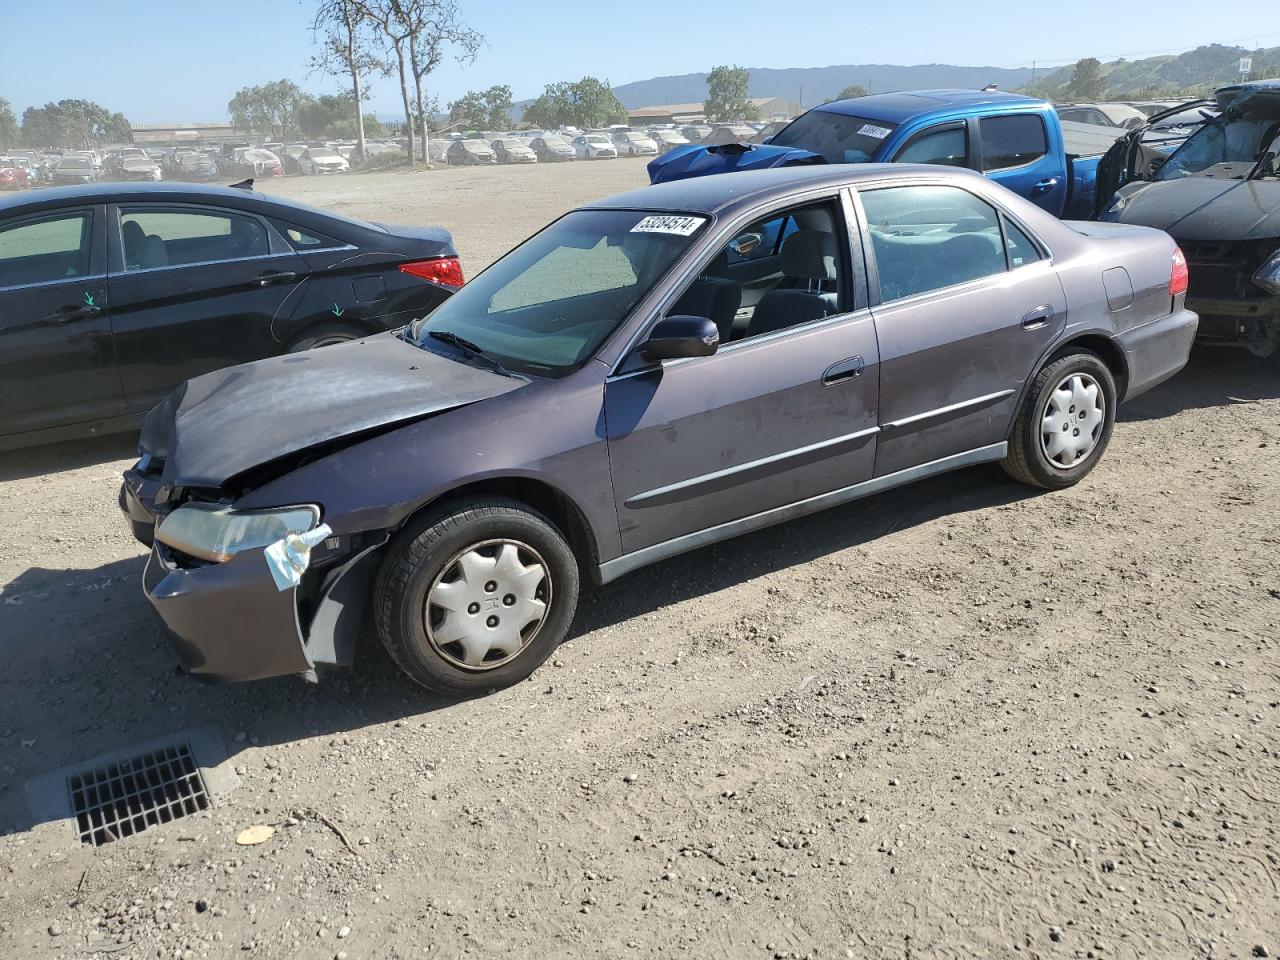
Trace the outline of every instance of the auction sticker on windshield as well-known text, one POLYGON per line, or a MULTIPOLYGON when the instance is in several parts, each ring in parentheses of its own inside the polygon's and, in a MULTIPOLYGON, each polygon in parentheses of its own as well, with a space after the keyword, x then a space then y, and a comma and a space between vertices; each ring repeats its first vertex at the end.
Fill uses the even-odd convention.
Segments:
POLYGON ((868 136, 877 139, 883 139, 891 133, 891 129, 878 126, 871 124, 865 124, 858 130, 858 134, 868 136))
POLYGON ((693 233, 705 222, 705 218, 693 216, 647 216, 631 228, 630 232, 662 233, 680 236, 688 236, 693 233))

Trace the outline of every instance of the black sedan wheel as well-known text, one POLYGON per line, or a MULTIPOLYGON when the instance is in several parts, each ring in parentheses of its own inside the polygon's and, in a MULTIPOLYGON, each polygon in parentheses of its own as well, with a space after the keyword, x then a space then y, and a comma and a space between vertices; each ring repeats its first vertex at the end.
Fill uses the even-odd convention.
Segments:
POLYGON ((1034 379, 1015 421, 1009 445, 1009 454, 1001 464, 1009 475, 1027 484, 1048 489, 1061 489, 1074 485, 1090 472, 1100 459, 1109 441, 1114 424, 1117 401, 1114 379, 1109 369, 1097 355, 1087 351, 1074 351, 1053 357, 1034 379))
POLYGON ((579 593, 578 565, 564 537, 547 518, 515 500, 487 498, 452 502, 428 513, 405 529, 389 548, 374 592, 378 632, 389 654, 410 677, 434 693, 452 697, 472 696, 508 686, 527 678, 560 644, 573 618, 579 593))
POLYGON ((364 336, 363 332, 344 325, 335 324, 315 326, 305 331, 289 343, 285 349, 285 353, 291 353, 349 342, 364 336))

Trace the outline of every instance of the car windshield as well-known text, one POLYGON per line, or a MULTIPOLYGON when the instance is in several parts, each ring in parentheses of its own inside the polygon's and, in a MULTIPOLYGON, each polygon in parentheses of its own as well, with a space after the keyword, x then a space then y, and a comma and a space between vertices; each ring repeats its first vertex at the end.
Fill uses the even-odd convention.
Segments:
POLYGON ((309 152, 311 158, 324 160, 341 159, 340 155, 336 151, 329 149, 311 148, 309 152))
POLYGON ((549 136, 541 138, 544 145, 548 147, 555 148, 565 147, 568 146, 566 139, 556 136, 549 136))
POLYGON ((582 210, 569 213, 500 259, 409 330, 409 337, 420 345, 434 349, 439 336, 447 332, 472 343, 492 359, 515 372, 545 377, 564 376, 585 362, 682 255, 706 222, 706 217, 647 213, 639 211, 582 210))
POLYGON ((84 169, 90 166, 89 161, 77 158, 63 159, 57 166, 66 169, 84 169))
POLYGON ((856 163, 869 161, 896 126, 888 122, 815 109, 803 114, 773 137, 770 145, 795 147, 822 155, 829 163, 856 163))
POLYGON ((586 137, 587 142, 592 143, 597 143, 606 144, 610 142, 606 136, 602 135, 590 135, 586 137))
POLYGON ((1254 94, 1247 103, 1242 97, 1240 102, 1232 104, 1227 113, 1207 120, 1160 168, 1156 180, 1178 179, 1202 173, 1219 164, 1254 164, 1280 135, 1280 96, 1254 94))

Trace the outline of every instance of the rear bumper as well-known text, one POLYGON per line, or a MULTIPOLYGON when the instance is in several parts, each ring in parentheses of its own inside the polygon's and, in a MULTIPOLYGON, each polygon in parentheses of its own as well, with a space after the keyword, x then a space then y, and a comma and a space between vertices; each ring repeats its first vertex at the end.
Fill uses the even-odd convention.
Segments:
POLYGON ((1207 344, 1247 345, 1280 339, 1280 297, 1263 297, 1243 299, 1187 298, 1187 306, 1202 317, 1197 339, 1207 344))
POLYGON ((1135 397, 1173 376, 1186 365, 1198 326, 1198 315, 1190 309, 1181 309, 1166 316, 1119 334, 1116 341, 1125 354, 1128 377, 1125 400, 1135 397))

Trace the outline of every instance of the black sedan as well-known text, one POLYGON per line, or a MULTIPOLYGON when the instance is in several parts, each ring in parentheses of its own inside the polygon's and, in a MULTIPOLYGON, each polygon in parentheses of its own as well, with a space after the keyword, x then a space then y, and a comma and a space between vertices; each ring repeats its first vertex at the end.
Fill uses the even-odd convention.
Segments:
POLYGON ((183 381, 224 366, 349 340, 401 326, 433 309, 464 282, 451 234, 437 227, 390 226, 357 221, 239 188, 159 183, 155 184, 98 184, 28 192, 0 198, 0 449, 133 428, 159 399, 183 381))

